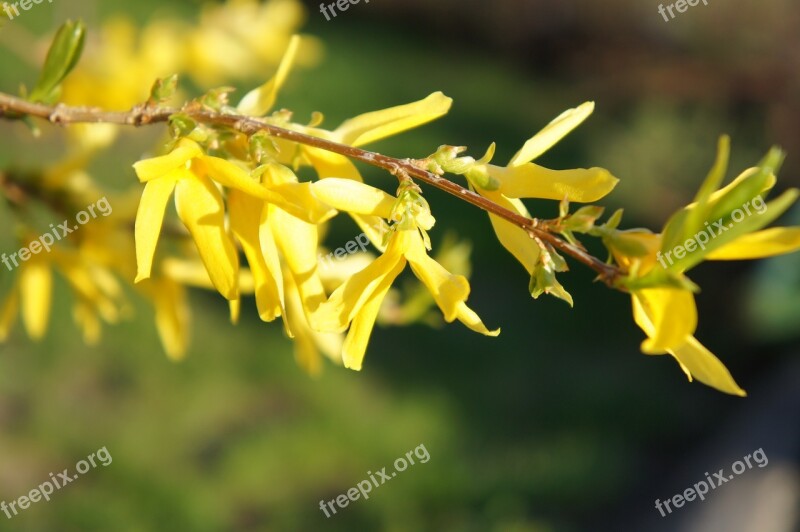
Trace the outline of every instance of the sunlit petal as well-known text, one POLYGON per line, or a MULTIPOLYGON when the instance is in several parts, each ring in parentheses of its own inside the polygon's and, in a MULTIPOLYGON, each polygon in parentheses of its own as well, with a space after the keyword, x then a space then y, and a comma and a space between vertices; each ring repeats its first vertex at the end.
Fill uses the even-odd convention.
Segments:
POLYGON ((170 175, 149 181, 145 186, 139 205, 135 225, 135 242, 137 261, 137 273, 135 283, 150 277, 151 273, 153 260, 160 234, 167 204, 178 180, 174 176, 179 175, 174 172, 170 175))
POLYGON ((600 168, 565 170, 553 170, 531 163, 527 163, 519 166, 507 168, 488 165, 490 176, 500 182, 500 192, 510 198, 537 198, 559 200, 567 199, 573 202, 594 202, 604 197, 616 186, 618 179, 611 175, 607 170, 600 168))
POLYGON ((782 228, 778 227, 764 230, 744 235, 708 254, 705 259, 712 260, 744 260, 764 258, 793 252, 800 249, 800 228, 793 227, 789 228, 782 228))
POLYGON ((685 342, 676 348, 669 351, 674 356, 687 374, 705 384, 723 392, 744 397, 747 393, 738 386, 728 370, 720 360, 691 335, 685 342))
POLYGON ((693 334, 697 325, 697 311, 693 294, 687 290, 668 288, 654 288, 635 291, 632 295, 634 319, 648 337, 641 345, 642 351, 648 354, 662 354, 675 347, 683 344, 689 336, 693 334))
POLYGON ((508 166, 518 166, 532 161, 548 150, 586 119, 594 111, 594 102, 586 102, 578 107, 566 111, 560 115, 533 137, 527 141, 523 147, 511 160, 508 166))
POLYGON ((165 155, 140 161, 134 164, 133 166, 138 177, 141 182, 146 182, 163 176, 180 167, 185 167, 187 162, 195 158, 201 157, 203 154, 202 148, 196 143, 187 139, 183 139, 179 143, 170 153, 165 155))
POLYGON ((202 260, 216 289, 228 300, 237 299, 239 295, 238 284, 238 275, 239 265, 237 251, 225 228, 224 206, 220 193, 208 179, 180 179, 175 189, 175 203, 178 215, 193 237, 202 260))
POLYGON ((339 141, 345 144, 353 146, 360 146, 416 127, 436 119, 446 114, 452 105, 452 99, 437 91, 421 101, 364 114, 348 120, 341 124, 334 132, 339 141))
POLYGON ((40 259, 31 259, 20 268, 19 275, 19 285, 21 300, 22 320, 26 330, 31 339, 38 340, 43 337, 48 325, 52 298, 52 271, 48 262, 40 259))

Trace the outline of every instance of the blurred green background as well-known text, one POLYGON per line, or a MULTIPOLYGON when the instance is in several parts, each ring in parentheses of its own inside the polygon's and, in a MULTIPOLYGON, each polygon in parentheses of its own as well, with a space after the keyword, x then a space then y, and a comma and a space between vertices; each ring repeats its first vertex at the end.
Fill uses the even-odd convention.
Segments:
MULTIPOLYGON (((175 365, 162 354, 149 308, 139 302, 134 319, 106 330, 98 348, 85 347, 71 321, 66 287, 61 283, 46 340, 32 345, 19 327, 0 349, 0 500, 10 501, 105 445, 114 463, 95 470, 9 521, 0 514, 0 530, 50 531, 383 530, 390 531, 723 530, 684 523, 700 505, 664 520, 652 507, 655 497, 668 498, 703 476, 760 447, 795 479, 782 493, 797 502, 798 341, 800 328, 800 257, 794 256, 757 263, 717 263, 699 268, 692 277, 700 285, 698 338, 721 358, 751 397, 740 400, 688 382, 668 357, 646 357, 637 350, 643 336, 633 322, 628 298, 592 282, 592 274, 576 264, 561 280, 576 299, 574 309, 555 299, 530 300, 525 271, 497 244, 485 215, 437 191, 425 190, 438 220, 434 244, 450 229, 473 243, 472 305, 488 326, 504 328, 499 339, 481 338, 459 326, 376 329, 361 374, 328 365, 319 380, 308 377, 296 366, 280 325, 259 323, 251 300, 238 327, 229 325, 226 306, 215 294, 192 292, 193 344, 187 361, 175 365), (431 457, 327 520, 319 506, 422 443, 431 457), (750 430, 751 420, 763 420, 762 428, 750 430)), ((552 168, 603 166, 622 179, 604 205, 626 208, 626 227, 660 228, 671 211, 689 201, 713 160, 717 137, 728 132, 733 139, 733 174, 754 163, 774 143, 790 152, 778 188, 800 185, 800 35, 800 5, 789 0, 701 5, 666 23, 653 2, 439 1, 371 0, 327 22, 312 2, 303 31, 321 38, 326 52, 319 66, 294 72, 278 103, 303 117, 322 110, 330 127, 355 114, 415 100, 439 89, 456 101, 450 114, 434 124, 373 146, 375 150, 400 157, 423 157, 442 144, 465 145, 478 157, 493 140, 498 143, 496 161, 505 162, 525 140, 562 111, 591 99, 598 104, 593 117, 538 162, 552 168)), ((123 13, 143 24, 165 14, 195 20, 200 2, 56 2, 41 4, 0 29, 0 90, 13 93, 36 78, 26 39, 52 34, 65 18, 82 16, 92 30, 110 15, 123 13)), ((0 169, 58 160, 64 148, 56 133, 36 142, 23 127, 0 122, 0 169)), ((136 181, 130 164, 161 137, 155 129, 127 134, 92 171, 110 189, 124 190, 136 181)), ((331 243, 352 239, 356 227, 341 223, 328 235, 331 243)), ((370 183, 390 189, 392 176, 364 168, 370 183)), ((550 217, 558 211, 553 203, 529 202, 534 215, 550 217)), ((0 250, 14 250, 13 235, 4 228, 0 250)), ((270 66, 261 78, 235 84, 246 89, 272 74, 270 66)), ((0 227, 11 227, 8 210, 1 208, 0 227)), ((712 498, 701 509, 716 516, 712 498)))

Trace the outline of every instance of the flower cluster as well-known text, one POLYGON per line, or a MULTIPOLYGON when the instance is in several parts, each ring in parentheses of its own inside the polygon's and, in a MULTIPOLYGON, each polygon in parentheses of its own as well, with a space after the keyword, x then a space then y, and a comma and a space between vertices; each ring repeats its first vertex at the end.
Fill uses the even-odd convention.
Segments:
MULTIPOLYGON (((148 98, 120 122, 120 113, 47 106, 62 91, 69 102, 97 91, 106 107, 126 106, 144 97, 111 90, 138 85, 156 59, 135 59, 129 31, 116 31, 105 37, 118 43, 107 48, 107 85, 88 68, 68 77, 84 45, 81 24, 68 23, 57 36, 39 82, 27 100, 0 94, 0 117, 17 119, 35 116, 65 123, 109 122, 111 128, 71 128, 72 156, 36 176, 16 179, 0 171, 0 190, 22 212, 33 199, 64 214, 103 197, 84 169, 93 156, 113 140, 118 125, 167 122, 171 137, 161 153, 132 165, 143 188, 132 195, 109 195, 115 215, 99 220, 20 267, 15 276, 0 278, 7 286, 0 312, 0 342, 5 340, 18 313, 32 339, 39 339, 47 329, 54 271, 62 274, 75 294, 74 316, 88 342, 98 341, 101 321, 113 323, 130 313, 121 281, 130 281, 154 306, 156 326, 166 353, 180 360, 188 350, 190 314, 186 287, 212 289, 228 301, 232 322, 238 321, 244 296, 252 295, 264 323, 281 319, 286 335, 294 339, 296 361, 312 375, 321 371, 323 356, 354 370, 361 370, 374 324, 459 322, 481 335, 497 336, 467 304, 470 292, 467 244, 446 243, 434 253, 429 233, 437 223, 417 181, 438 186, 487 211, 499 243, 524 267, 534 299, 545 293, 573 304, 573 298, 556 276, 568 270, 567 257, 596 269, 600 280, 631 297, 634 320, 647 337, 640 347, 645 354, 673 356, 688 377, 730 394, 745 395, 723 364, 694 337, 698 319, 694 296, 699 289, 685 274, 703 261, 766 258, 800 249, 800 228, 766 228, 793 204, 800 193, 792 189, 745 217, 739 207, 760 201, 775 185, 783 154, 777 149, 724 187, 729 148, 727 137, 721 140, 717 161, 692 202, 672 216, 660 233, 620 229, 621 210, 602 223, 603 208, 588 204, 571 213, 572 203, 594 203, 609 194, 619 181, 603 168, 552 170, 532 162, 592 114, 592 101, 566 111, 529 139, 504 167, 493 164, 494 144, 480 160, 463 154, 465 148, 444 145, 424 160, 395 159, 364 150, 363 146, 436 120, 448 112, 453 101, 438 91, 416 102, 359 115, 330 130, 322 126, 325 118, 317 112, 308 124, 296 123, 290 111, 273 108, 292 67, 304 48, 299 37, 281 37, 297 21, 292 0, 274 0, 262 5, 250 0, 238 0, 203 15, 200 34, 212 38, 211 56, 193 35, 180 43, 169 40, 179 33, 162 28, 143 40, 159 55, 163 68, 193 72, 201 84, 241 74, 253 62, 243 55, 252 54, 278 64, 274 76, 231 106, 228 87, 214 88, 179 108, 165 107, 176 92, 177 77, 158 79, 148 98), (348 256, 322 269, 319 263, 330 222, 342 213, 347 216, 370 242, 374 251, 348 256), (400 181, 393 194, 365 183, 352 158, 387 169, 400 181), (551 221, 533 218, 523 202, 528 197, 560 202, 559 216, 551 221), (590 255, 580 239, 597 238, 609 253, 606 262, 590 255), (392 286, 407 266, 420 283, 403 293, 392 286), (721 231, 699 248, 687 245, 713 223, 721 231), (256 40, 230 32, 246 20, 261 29, 256 40), (280 60, 269 55, 280 42, 287 48, 280 60), (468 189, 446 178, 446 174, 463 177, 468 189), (659 258, 680 248, 668 265, 659 258), (179 224, 168 212, 172 199, 179 224), (442 318, 431 318, 437 307, 442 318)), ((34 223, 21 224, 20 243, 26 247, 37 233, 34 223)))

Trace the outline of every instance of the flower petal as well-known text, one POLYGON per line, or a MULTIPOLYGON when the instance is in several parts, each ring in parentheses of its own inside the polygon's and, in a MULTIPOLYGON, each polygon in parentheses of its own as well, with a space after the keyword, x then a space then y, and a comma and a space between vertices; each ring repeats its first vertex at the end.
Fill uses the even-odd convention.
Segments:
POLYGON ((739 387, 723 363, 691 335, 685 342, 670 352, 688 375, 709 386, 726 393, 743 397, 746 396, 746 392, 739 387))
MULTIPOLYGON (((501 245, 513 255, 524 267, 531 276, 539 260, 540 248, 525 230, 493 214, 489 214, 490 221, 501 245)), ((506 208, 524 216, 530 217, 529 213, 520 200, 506 198, 502 193, 480 190, 481 195, 506 208)))
POLYGON ((236 190, 231 190, 228 197, 231 230, 239 241, 255 278, 255 292, 256 302, 261 319, 267 323, 282 315, 282 307, 283 303, 278 287, 278 283, 267 265, 263 255, 259 232, 262 212, 266 207, 263 201, 236 190))
POLYGON ((52 271, 48 262, 37 258, 24 264, 19 270, 19 284, 21 300, 22 320, 29 337, 34 340, 40 340, 46 332, 49 320, 52 295, 52 271))
POLYGON ((519 166, 535 159, 548 150, 585 120, 594 111, 594 102, 586 102, 576 108, 567 110, 556 118, 524 144, 519 152, 509 162, 508 166, 519 166))
POLYGON ((273 78, 258 88, 247 93, 236 108, 241 114, 253 116, 262 116, 268 112, 273 106, 277 98, 278 93, 287 78, 295 59, 301 40, 300 36, 294 35, 291 39, 284 55, 273 78))
POLYGON ((556 170, 548 169, 533 163, 528 163, 519 166, 506 168, 488 165, 489 175, 500 182, 500 192, 510 198, 537 198, 559 200, 566 198, 573 202, 594 202, 607 195, 616 186, 618 179, 611 175, 607 170, 599 168, 564 170, 556 170))
MULTIPOLYGON (((357 371, 361 370, 368 343, 383 301, 395 278, 390 275, 384 278, 362 307, 353 320, 342 348, 342 358, 345 367, 357 371)), ((399 275, 402 268, 395 268, 399 275)))
POLYGON ((326 178, 312 184, 312 191, 319 200, 335 209, 351 213, 376 216, 386 219, 390 218, 397 198, 379 189, 363 183, 349 179, 335 178, 326 178))
POLYGON ((641 344, 642 351, 647 354, 663 354, 672 349, 685 343, 686 339, 694 333, 697 325, 697 311, 693 294, 689 291, 670 288, 655 288, 634 291, 632 297, 634 318, 636 322, 649 338, 641 344))
POLYGON ((440 92, 436 92, 419 101, 361 115, 344 122, 333 132, 340 142, 352 146, 360 146, 416 127, 436 119, 446 114, 452 105, 452 99, 440 92))
POLYGON ((414 273, 427 288, 431 294, 444 315, 445 320, 449 323, 455 320, 458 314, 458 306, 468 298, 470 287, 466 277, 452 274, 432 258, 428 256, 422 239, 418 232, 414 231, 410 239, 410 246, 405 255, 409 262, 414 273))
POLYGON ((175 188, 177 181, 176 176, 180 174, 174 171, 173 173, 146 183, 139 205, 135 223, 135 242, 137 262, 137 274, 135 280, 136 283, 151 276, 152 264, 162 226, 167 203, 175 188))
POLYGON ((318 261, 317 254, 319 238, 317 225, 307 223, 270 204, 268 217, 273 237, 277 246, 285 260, 286 264, 299 291, 306 318, 314 329, 315 323, 313 317, 319 306, 326 298, 326 294, 318 272, 318 261))
POLYGON ((239 264, 237 251, 225 228, 224 206, 220 193, 208 179, 196 177, 192 179, 180 179, 175 187, 175 202, 178 215, 193 237, 198 251, 214 286, 226 299, 233 300, 239 298, 238 280, 239 264))
POLYGON ((200 171, 205 170, 210 178, 222 185, 229 188, 239 190, 252 196, 266 200, 272 199, 272 196, 268 190, 258 182, 251 177, 249 173, 239 166, 227 160, 216 157, 205 157, 200 161, 195 162, 196 170, 200 171))
POLYGON ((327 301, 320 306, 317 318, 317 329, 326 332, 343 332, 361 309, 380 288, 385 279, 389 279, 393 282, 406 266, 406 260, 404 254, 407 248, 407 231, 401 231, 393 234, 389 240, 389 244, 386 251, 366 267, 348 279, 333 292, 327 301))
POLYGON ((474 331, 487 336, 495 337, 499 335, 502 330, 499 328, 493 331, 488 330, 480 318, 472 309, 467 306, 465 302, 462 302, 457 305, 457 319, 469 328, 474 331))
POLYGON ((800 249, 800 228, 792 227, 790 228, 772 228, 744 235, 712 252, 706 256, 706 260, 745 260, 769 257, 793 252, 800 249))
POLYGON ((188 305, 186 290, 182 285, 164 276, 151 280, 144 288, 149 295, 154 305, 156 327, 163 347, 169 358, 175 361, 182 360, 185 356, 189 341, 189 335, 190 313, 188 305))
POLYGON ((161 156, 140 161, 134 164, 133 166, 138 177, 141 182, 146 182, 163 176, 180 167, 185 167, 186 163, 194 158, 198 158, 202 156, 203 152, 200 146, 196 143, 187 139, 182 139, 175 148, 168 154, 161 156))

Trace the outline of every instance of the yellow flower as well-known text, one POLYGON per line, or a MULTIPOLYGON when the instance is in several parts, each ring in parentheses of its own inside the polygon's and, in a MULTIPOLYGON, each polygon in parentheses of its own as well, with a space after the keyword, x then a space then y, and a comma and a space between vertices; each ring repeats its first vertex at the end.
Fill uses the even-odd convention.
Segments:
MULTIPOLYGON (((494 145, 490 148, 485 157, 477 162, 468 157, 454 159, 459 150, 453 149, 447 155, 450 163, 455 163, 460 169, 457 173, 464 173, 477 193, 505 208, 530 219, 530 214, 519 198, 536 198, 558 200, 566 199, 572 202, 594 202, 611 192, 619 180, 603 168, 563 170, 551 170, 531 162, 554 145, 587 118, 593 110, 595 104, 588 102, 564 112, 526 142, 505 167, 488 164, 494 153, 494 145)), ((522 228, 492 214, 488 214, 493 228, 500 242, 525 268, 530 275, 539 263, 540 250, 538 246, 522 228)), ((447 164, 441 164, 445 170, 451 171, 457 168, 448 169, 447 164)))
POLYGON ((728 394, 744 396, 745 392, 739 387, 723 364, 693 336, 697 325, 697 312, 691 283, 684 273, 703 260, 731 260, 763 258, 800 250, 800 228, 762 228, 781 215, 797 198, 797 191, 790 191, 767 205, 760 197, 774 186, 778 155, 771 153, 760 167, 747 170, 725 187, 715 190, 724 178, 728 154, 728 139, 722 138, 720 144, 718 160, 698 193, 696 200, 673 216, 660 235, 639 230, 627 231, 609 231, 604 240, 617 261, 631 276, 626 282, 630 290, 635 321, 648 337, 640 347, 645 354, 670 354, 676 359, 690 380, 695 379, 728 394), (675 252, 678 246, 692 250, 673 263, 671 254, 675 252), (731 214, 737 210, 748 213, 746 218, 731 214))
POLYGON ((94 344, 99 340, 101 319, 111 324, 118 322, 125 308, 123 293, 117 280, 108 269, 86 260, 77 249, 53 249, 46 253, 32 255, 28 261, 20 263, 18 274, 0 311, 0 343, 6 340, 14 323, 17 313, 21 311, 22 321, 28 336, 35 341, 41 339, 47 330, 49 321, 53 287, 53 273, 56 269, 63 275, 74 294, 73 318, 83 332, 84 340, 87 344, 94 344))
MULTIPOLYGON (((314 125, 305 126, 290 122, 280 113, 264 119, 269 123, 330 141, 357 147, 415 128, 445 115, 452 105, 452 99, 437 91, 420 101, 362 114, 345 121, 332 131, 318 127, 324 117, 317 113, 314 125)), ((319 179, 334 177, 363 182, 362 177, 353 162, 347 157, 318 148, 280 139, 272 139, 278 150, 278 161, 287 165, 307 165, 313 167, 319 179)), ((296 58, 300 45, 299 37, 295 36, 290 42, 274 76, 261 86, 249 92, 238 104, 237 111, 243 114, 254 116, 263 116, 271 110, 296 58)), ((381 232, 375 228, 381 227, 381 221, 378 217, 349 213, 356 223, 378 249, 383 250, 381 232)), ((242 136, 239 140, 239 149, 243 151, 247 139, 242 136)))
POLYGON ((725 366, 693 336, 697 323, 697 313, 693 295, 687 290, 671 288, 655 288, 632 291, 633 312, 636 323, 649 336, 642 345, 642 352, 655 355, 668 353, 676 359, 690 381, 694 378, 707 385, 726 393, 741 396, 747 395, 736 383, 725 366))
POLYGON ((495 337, 500 331, 489 331, 477 315, 466 304, 470 289, 467 279, 460 275, 453 275, 428 255, 427 232, 433 225, 434 220, 426 203, 413 193, 402 193, 399 199, 364 184, 330 177, 314 184, 315 193, 324 201, 339 210, 360 214, 379 216, 396 222, 388 238, 385 252, 366 267, 348 279, 334 291, 328 300, 320 306, 317 316, 320 330, 334 332, 349 330, 342 349, 342 357, 346 367, 360 371, 370 335, 383 300, 397 276, 410 264, 413 272, 431 293, 448 323, 458 319, 472 330, 495 337))
MULTIPOLYGON (((138 271, 136 281, 140 281, 149 277, 167 203, 174 191, 177 214, 191 234, 215 288, 228 300, 238 300, 237 275, 239 264, 236 248, 225 226, 225 209, 222 195, 217 184, 275 205, 312 223, 322 222, 336 213, 312 197, 308 183, 286 182, 269 185, 258 182, 245 170, 233 163, 223 159, 205 155, 199 144, 183 138, 169 154, 135 163, 134 167, 140 180, 146 184, 137 214, 135 233, 138 271)), ((246 242, 250 235, 243 235, 246 242)))

